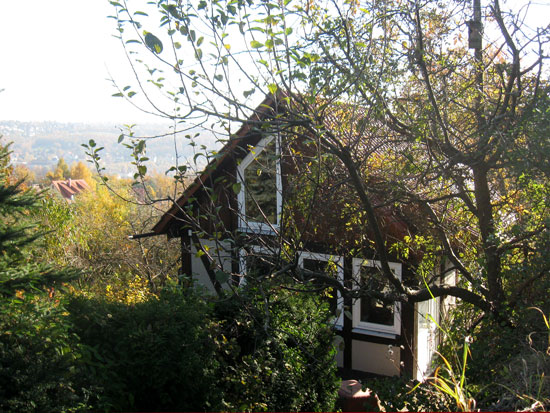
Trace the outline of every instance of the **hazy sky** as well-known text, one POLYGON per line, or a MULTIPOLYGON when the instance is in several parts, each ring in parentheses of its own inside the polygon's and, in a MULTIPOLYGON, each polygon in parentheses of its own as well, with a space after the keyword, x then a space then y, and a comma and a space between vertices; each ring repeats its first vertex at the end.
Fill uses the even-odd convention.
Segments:
MULTIPOLYGON (((0 120, 31 120, 82 121, 114 121, 120 123, 158 121, 155 117, 143 115, 122 99, 110 97, 115 91, 108 79, 109 73, 122 84, 131 78, 119 41, 112 36, 114 32, 114 20, 106 18, 114 11, 108 0, 0 0, 0 91, 0 120)), ((533 14, 548 24, 549 0, 537 0, 538 8, 533 14)), ((506 4, 518 6, 525 4, 524 0, 507 0, 506 4)))
POLYGON ((115 91, 107 79, 110 73, 123 82, 125 76, 129 76, 120 44, 112 35, 114 31, 114 20, 106 17, 112 13, 112 6, 105 0, 0 0, 0 42, 2 51, 0 55, 0 91, 0 120, 110 121, 120 122, 155 121, 153 117, 146 117, 119 98, 110 97, 115 91))

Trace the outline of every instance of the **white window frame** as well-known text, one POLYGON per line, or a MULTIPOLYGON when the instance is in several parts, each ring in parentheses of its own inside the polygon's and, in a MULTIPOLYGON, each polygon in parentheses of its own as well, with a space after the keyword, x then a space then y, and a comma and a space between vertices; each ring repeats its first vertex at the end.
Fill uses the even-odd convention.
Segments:
POLYGON ((239 215, 239 230, 244 232, 265 233, 274 233, 274 231, 279 229, 280 220, 282 208, 282 185, 280 159, 280 144, 279 139, 276 139, 274 135, 269 135, 261 140, 246 156, 237 167, 237 181, 240 185, 240 190, 237 196, 239 215), (246 216, 246 193, 245 170, 262 151, 270 144, 274 138, 277 158, 276 163, 276 223, 258 222, 249 220, 246 216))
MULTIPOLYGON (((303 251, 304 252, 299 252, 298 264, 300 268, 303 268, 303 263, 304 259, 307 259, 325 262, 333 262, 337 265, 338 269, 337 274, 337 279, 342 285, 344 281, 344 257, 328 254, 303 251)), ((344 301, 340 291, 336 289, 337 299, 337 315, 334 321, 335 326, 339 327, 343 327, 344 318, 344 301)))
MULTIPOLYGON (((401 331, 401 303, 395 301, 393 311, 394 316, 393 325, 387 325, 361 321, 361 298, 355 300, 353 307, 353 328, 368 334, 374 331, 375 335, 379 333, 394 335, 400 335, 401 331)), ((363 266, 381 268, 381 262, 377 260, 354 258, 352 263, 353 267, 353 278, 358 284, 361 282, 360 275, 360 270, 363 266)), ((402 264, 400 263, 389 262, 388 265, 398 279, 402 280, 402 264)))
POLYGON ((431 363, 436 352, 439 341, 437 330, 440 320, 441 301, 439 296, 428 300, 415 303, 415 310, 416 314, 415 323, 415 329, 416 333, 415 342, 415 349, 416 379, 422 381, 426 379, 431 372, 431 363), (420 335, 422 330, 426 330, 427 340, 423 342, 420 341, 420 335), (423 357, 419 354, 422 350, 426 350, 423 357), (422 360, 424 363, 420 364, 422 360))

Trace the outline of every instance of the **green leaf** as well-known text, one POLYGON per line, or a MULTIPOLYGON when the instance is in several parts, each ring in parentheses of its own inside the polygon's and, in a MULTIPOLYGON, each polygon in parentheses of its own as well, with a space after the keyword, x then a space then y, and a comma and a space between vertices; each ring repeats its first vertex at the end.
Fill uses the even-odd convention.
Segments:
POLYGON ((136 146, 135 147, 135 152, 139 154, 142 153, 145 149, 146 144, 145 140, 140 140, 136 146))
POLYGON ((121 97, 125 96, 123 94, 119 92, 120 93, 116 93, 111 96, 113 97, 121 97))
POLYGON ((253 40, 250 42, 250 46, 255 49, 258 49, 264 46, 262 43, 255 40, 253 40))
POLYGON ((232 189, 235 194, 239 194, 241 190, 241 183, 235 183, 232 185, 232 189))
POLYGON ((216 271, 215 276, 216 280, 220 283, 222 284, 227 282, 229 279, 229 275, 226 273, 222 271, 216 271))
POLYGON ((275 84, 269 84, 268 87, 269 92, 274 95, 275 95, 278 89, 278 86, 275 84))
POLYGON ((138 173, 142 176, 146 175, 147 171, 147 167, 144 165, 140 165, 136 168, 138 169, 138 173))
POLYGON ((153 53, 158 54, 159 54, 163 51, 163 47, 162 43, 159 38, 152 34, 153 33, 146 32, 145 37, 145 42, 147 46, 153 53))
POLYGON ((120 136, 119 134, 118 140, 119 145, 124 139, 124 135, 122 134, 120 136))
POLYGON ((243 91, 243 95, 246 99, 247 98, 250 96, 255 92, 255 88, 251 89, 247 91, 243 91))
POLYGON ((219 12, 220 16, 221 23, 225 26, 226 25, 228 21, 228 17, 224 12, 220 10, 219 12))
POLYGON ((134 96, 135 94, 136 96, 136 92, 132 91, 131 90, 128 94, 129 99, 130 98, 134 96))

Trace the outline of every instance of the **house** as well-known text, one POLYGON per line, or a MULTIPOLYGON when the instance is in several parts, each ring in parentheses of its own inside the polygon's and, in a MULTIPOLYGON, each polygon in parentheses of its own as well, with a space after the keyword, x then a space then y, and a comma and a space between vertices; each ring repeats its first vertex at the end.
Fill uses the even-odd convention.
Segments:
MULTIPOLYGON (((375 294, 345 295, 345 289, 386 292, 390 282, 379 273, 380 263, 372 246, 372 235, 366 228, 365 218, 357 213, 356 206, 341 176, 342 171, 336 160, 319 150, 314 136, 295 125, 302 132, 292 133, 288 125, 278 122, 279 114, 286 110, 283 103, 269 95, 249 119, 214 157, 204 170, 156 224, 151 235, 164 234, 181 239, 182 273, 196 280, 215 293, 225 288, 236 288, 257 276, 273 274, 283 268, 292 268, 295 279, 306 280, 310 287, 325 298, 334 314, 334 327, 340 337, 341 348, 336 358, 343 377, 360 377, 364 375, 394 375, 405 374, 420 379, 428 372, 437 343, 435 324, 439 316, 440 299, 413 304, 385 301, 375 294)), ((377 211, 386 239, 400 240, 413 229, 405 213, 385 204, 381 193, 377 211)), ((406 259, 391 251, 389 266, 395 277, 404 280, 409 278, 416 259, 413 254, 406 259)), ((378 146, 367 148, 372 151, 380 150, 378 146)), ((340 116, 332 121, 343 121, 340 116)))
POLYGON ((52 181, 52 188, 63 198, 68 202, 74 201, 74 197, 81 193, 90 189, 90 188, 86 181, 82 179, 72 179, 70 178, 66 180, 56 180, 52 181))

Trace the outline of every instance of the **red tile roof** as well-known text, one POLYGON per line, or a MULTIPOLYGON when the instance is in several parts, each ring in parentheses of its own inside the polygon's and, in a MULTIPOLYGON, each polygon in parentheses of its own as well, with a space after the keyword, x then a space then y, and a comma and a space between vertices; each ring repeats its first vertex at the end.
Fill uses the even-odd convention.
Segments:
POLYGON ((73 201, 74 196, 90 189, 89 185, 82 179, 69 179, 67 180, 56 180, 52 181, 52 187, 56 189, 60 194, 64 198, 69 202, 73 201))

